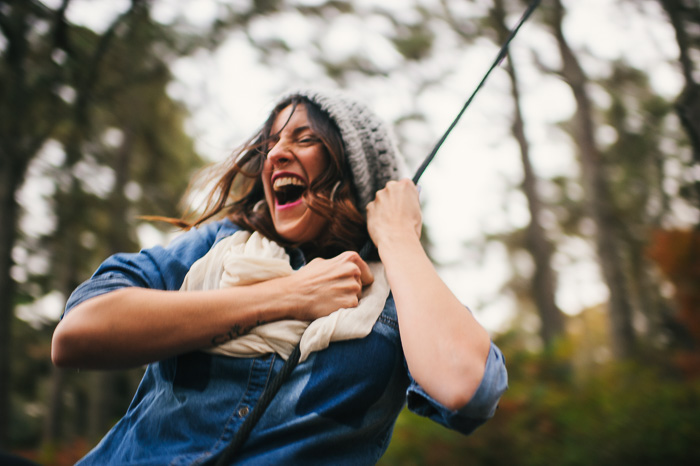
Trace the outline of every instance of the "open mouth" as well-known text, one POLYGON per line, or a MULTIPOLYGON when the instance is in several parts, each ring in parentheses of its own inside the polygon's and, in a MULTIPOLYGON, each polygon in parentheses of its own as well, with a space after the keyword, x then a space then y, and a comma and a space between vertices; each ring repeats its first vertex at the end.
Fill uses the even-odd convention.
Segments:
POLYGON ((299 202, 307 188, 306 184, 300 177, 283 175, 274 179, 272 186, 277 205, 280 206, 290 205, 299 202))

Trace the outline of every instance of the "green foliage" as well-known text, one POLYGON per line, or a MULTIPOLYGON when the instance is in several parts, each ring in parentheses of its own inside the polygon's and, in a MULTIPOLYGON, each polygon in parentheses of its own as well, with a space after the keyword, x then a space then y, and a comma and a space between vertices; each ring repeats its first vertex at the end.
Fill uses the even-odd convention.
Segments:
POLYGON ((700 423, 700 380, 687 381, 676 377, 667 370, 639 363, 606 363, 599 365, 593 373, 578 378, 562 368, 566 366, 565 352, 555 357, 519 350, 509 352, 505 346, 509 370, 510 388, 503 397, 494 418, 467 437, 449 431, 407 411, 400 416, 390 448, 379 464, 388 465, 458 464, 539 466, 544 465, 582 466, 587 465, 666 464, 687 465, 700 463, 700 423))

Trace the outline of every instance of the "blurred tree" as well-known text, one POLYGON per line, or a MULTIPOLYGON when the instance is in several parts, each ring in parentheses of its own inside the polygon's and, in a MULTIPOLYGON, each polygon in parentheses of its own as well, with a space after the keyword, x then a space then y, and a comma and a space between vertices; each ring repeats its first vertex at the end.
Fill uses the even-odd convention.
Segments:
MULTIPOLYGON (((684 87, 676 102, 676 110, 687 133, 693 148, 693 163, 695 171, 700 169, 700 80, 698 76, 700 69, 700 20, 700 4, 694 0, 659 0, 666 12, 674 29, 679 50, 679 63, 685 83, 684 87)), ((700 206, 700 179, 696 178, 690 182, 693 190, 694 205, 700 206)))
MULTIPOLYGON (((59 193, 55 202, 60 224, 52 238, 57 266, 62 267, 61 282, 55 285, 67 295, 86 277, 85 268, 93 269, 105 256, 118 252, 135 250, 137 246, 135 212, 177 216, 177 199, 184 191, 192 172, 201 162, 194 152, 191 141, 183 132, 184 110, 167 96, 166 89, 171 77, 161 55, 155 53, 165 51, 163 28, 151 20, 149 10, 141 5, 114 22, 113 26, 119 29, 119 41, 105 54, 101 64, 101 75, 92 88, 90 106, 79 106, 66 143, 67 162, 65 169, 71 181, 68 189, 59 193), (108 185, 103 192, 92 192, 85 178, 108 173, 108 185), (82 177, 75 175, 76 167, 92 165, 82 177), (85 236, 104 239, 85 245, 85 236)), ((91 441, 97 441, 123 412, 132 392, 126 389, 125 398, 116 402, 116 388, 134 377, 128 373, 97 372, 91 375, 92 383, 87 397, 89 401, 87 433, 91 441)), ((55 432, 47 437, 47 443, 56 436, 55 432)), ((52 421, 49 415, 47 425, 58 425, 52 421)))
POLYGON ((599 81, 600 86, 608 91, 610 103, 602 114, 601 126, 610 133, 610 141, 601 150, 603 163, 609 178, 616 214, 615 228, 620 238, 620 253, 629 285, 630 297, 639 325, 640 335, 645 334, 649 343, 658 349, 683 339, 673 316, 674 310, 662 295, 658 284, 661 278, 646 253, 651 244, 653 232, 672 220, 671 198, 681 198, 680 189, 674 190, 672 186, 681 187, 685 183, 683 172, 672 175, 666 167, 674 165, 687 165, 689 161, 684 160, 688 151, 683 147, 684 135, 673 112, 672 104, 654 92, 646 74, 621 61, 615 61, 608 77, 599 81))
MULTIPOLYGON (((522 189, 527 199, 530 215, 530 220, 526 233, 526 247, 534 262, 534 268, 530 292, 539 313, 540 321, 540 335, 546 347, 551 347, 552 343, 564 335, 564 316, 555 301, 556 275, 552 267, 552 259, 554 248, 542 224, 544 205, 538 190, 538 180, 530 156, 530 146, 525 133, 525 124, 521 109, 521 99, 518 79, 514 63, 509 55, 505 68, 511 81, 511 93, 513 100, 513 114, 512 133, 519 146, 524 175, 522 189)), ((495 0, 490 15, 499 43, 503 43, 508 35, 509 29, 506 24, 506 11, 503 0, 495 0)))
MULTIPOLYGON (((564 317, 555 301, 556 275, 552 268, 551 261, 555 249, 542 224, 544 205, 538 190, 538 181, 530 156, 530 146, 525 133, 525 124, 522 113, 519 83, 516 70, 509 53, 504 67, 510 79, 513 104, 513 113, 511 129, 512 134, 519 147, 523 171, 523 180, 520 187, 527 200, 530 216, 530 221, 524 232, 518 231, 495 235, 490 239, 506 244, 510 255, 516 255, 526 250, 534 264, 531 276, 526 278, 514 277, 506 286, 524 301, 532 301, 538 315, 540 323, 540 337, 545 346, 549 348, 554 341, 564 334, 564 317)), ((505 19, 509 13, 503 0, 495 0, 487 12, 489 16, 477 21, 468 21, 455 13, 450 2, 443 0, 441 4, 444 11, 445 20, 465 44, 471 43, 478 35, 489 37, 498 46, 504 43, 510 31, 505 19)), ((513 9, 522 7, 518 3, 513 9)))
POLYGON ((16 240, 19 209, 15 194, 23 182, 29 163, 55 129, 60 119, 66 115, 68 106, 57 94, 65 80, 64 71, 54 59, 59 54, 65 53, 65 26, 64 17, 66 2, 55 12, 50 12, 38 1, 10 1, 0 4, 0 31, 3 37, 4 46, 0 52, 0 100, 5 103, 0 109, 0 218, 3 226, 0 230, 0 381, 0 440, 0 447, 8 447, 8 428, 10 424, 9 397, 12 353, 11 348, 11 329, 16 284, 10 273, 13 264, 12 250, 16 240))
MULTIPOLYGON (((198 45, 218 42, 209 36, 193 37, 151 20, 148 2, 133 1, 102 34, 70 24, 64 17, 70 1, 64 0, 55 11, 37 1, 0 4, 0 28, 5 41, 0 69, 2 99, 7 103, 0 116, 0 174, 2 178, 2 252, 0 290, 2 315, 0 343, 1 380, 0 426, 3 447, 8 445, 8 424, 13 421, 9 409, 10 369, 11 345, 9 324, 17 299, 32 300, 53 289, 67 296, 108 254, 137 248, 135 212, 177 216, 177 203, 194 168, 202 164, 183 129, 185 110, 170 99, 165 89, 172 79, 166 61, 196 49, 198 45), (52 202, 57 225, 38 240, 25 237, 16 229, 20 211, 16 195, 33 160, 42 155, 49 145, 63 154, 62 161, 48 167, 46 176, 55 186, 52 202), (17 285, 10 275, 13 247, 22 244, 22 251, 40 247, 51 264, 40 276, 31 276, 16 294, 17 285)), ((54 370, 44 431, 47 450, 58 439, 64 395, 64 372, 54 370)), ((89 389, 88 396, 96 406, 112 406, 110 393, 115 377, 132 377, 128 375, 96 375, 104 389, 89 389)), ((100 437, 126 405, 121 401, 119 408, 94 410, 93 436, 100 437)))
POLYGON ((636 340, 632 322, 632 308, 629 298, 629 291, 620 255, 619 235, 616 230, 616 211, 602 155, 595 137, 595 110, 589 92, 590 81, 565 36, 562 25, 565 13, 564 8, 559 0, 548 2, 545 9, 545 20, 551 29, 559 49, 561 60, 561 69, 556 72, 571 89, 576 103, 576 110, 571 131, 573 139, 577 147, 584 186, 587 213, 596 225, 595 238, 597 253, 603 277, 609 291, 609 309, 614 351, 617 357, 622 358, 634 356, 636 351, 636 340))

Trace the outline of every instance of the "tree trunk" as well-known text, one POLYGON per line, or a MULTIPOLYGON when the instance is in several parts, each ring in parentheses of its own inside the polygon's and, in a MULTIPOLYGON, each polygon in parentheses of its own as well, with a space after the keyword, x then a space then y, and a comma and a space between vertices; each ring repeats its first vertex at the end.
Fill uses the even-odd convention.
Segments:
MULTIPOLYGON (((688 35, 684 19, 696 28, 700 28, 700 6, 696 5, 692 6, 687 2, 680 0, 659 0, 668 15, 674 29, 679 49, 679 61, 685 82, 684 88, 676 101, 676 111, 683 126, 689 138, 692 147, 693 159, 695 167, 700 167, 700 84, 694 78, 694 65, 692 59, 692 43, 688 35), (694 10, 696 21, 690 21, 692 16, 686 13, 694 10)), ((694 185, 696 207, 700 207, 700 180, 695 180, 694 185)))
POLYGON ((586 88, 588 79, 563 34, 562 29, 563 8, 559 0, 553 0, 552 5, 553 19, 552 24, 562 60, 561 75, 572 91, 577 105, 575 116, 575 139, 578 146, 588 213, 596 225, 595 239, 597 252, 604 280, 609 290, 609 311, 613 350, 617 358, 625 358, 635 355, 636 339, 632 322, 632 309, 628 296, 627 286, 620 249, 617 245, 616 217, 610 188, 605 176, 603 161, 595 140, 592 104, 586 88))
MULTIPOLYGON (((535 268, 531 284, 532 293, 539 315, 541 323, 540 334, 545 347, 550 347, 553 342, 564 334, 564 323, 563 314, 556 304, 555 299, 556 276, 551 266, 551 260, 554 248, 547 238, 546 233, 540 222, 542 209, 542 203, 537 188, 537 178, 532 165, 529 151, 530 147, 525 135, 525 127, 521 110, 519 84, 514 67, 509 55, 506 67, 511 83, 511 94, 513 98, 514 118, 512 129, 513 134, 519 146, 524 175, 523 184, 523 190, 527 199, 531 219, 527 229, 527 248, 534 261, 535 268)), ((502 0, 496 0, 492 11, 498 33, 499 41, 504 42, 508 34, 508 30, 505 24, 505 12, 502 0)))
POLYGON ((9 428, 11 421, 10 405, 11 361, 12 355, 11 328, 14 312, 15 283, 11 276, 11 268, 13 264, 12 251, 16 236, 16 228, 18 213, 18 205, 15 198, 15 193, 23 176, 21 168, 9 163, 16 157, 14 154, 0 153, 4 160, 0 166, 0 237, 0 448, 7 448, 9 444, 9 428))
POLYGON ((0 85, 9 90, 7 101, 2 103, 5 107, 0 115, 0 448, 7 448, 9 441, 9 428, 11 424, 10 401, 12 345, 11 338, 11 327, 14 314, 14 304, 16 285, 11 276, 11 269, 13 265, 12 252, 16 238, 19 209, 15 194, 23 182, 31 153, 25 149, 32 146, 32 142, 22 130, 25 105, 25 99, 28 94, 26 86, 25 60, 28 50, 26 12, 23 8, 15 8, 3 29, 7 42, 4 56, 7 72, 3 73, 4 81, 0 85))

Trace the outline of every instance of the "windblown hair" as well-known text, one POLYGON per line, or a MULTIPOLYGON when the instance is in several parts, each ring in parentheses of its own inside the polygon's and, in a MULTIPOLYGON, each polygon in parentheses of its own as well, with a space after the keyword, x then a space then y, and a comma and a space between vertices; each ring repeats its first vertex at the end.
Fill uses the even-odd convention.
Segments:
POLYGON ((188 221, 189 215, 185 214, 181 219, 165 219, 171 223, 185 229, 202 224, 213 218, 228 217, 232 222, 249 231, 256 231, 284 246, 302 247, 307 257, 332 257, 346 250, 359 250, 369 238, 364 218, 357 206, 357 197, 345 154, 344 144, 336 124, 324 111, 304 97, 293 96, 277 104, 260 130, 223 164, 204 172, 204 179, 198 179, 199 185, 215 183, 204 203, 204 209, 194 221, 188 221), (305 106, 311 128, 322 142, 329 159, 328 169, 313 181, 303 195, 308 208, 328 221, 327 228, 312 244, 292 244, 276 233, 265 198, 261 174, 269 146, 277 135, 271 133, 276 118, 282 110, 289 105, 293 106, 293 112, 299 104, 305 106))

